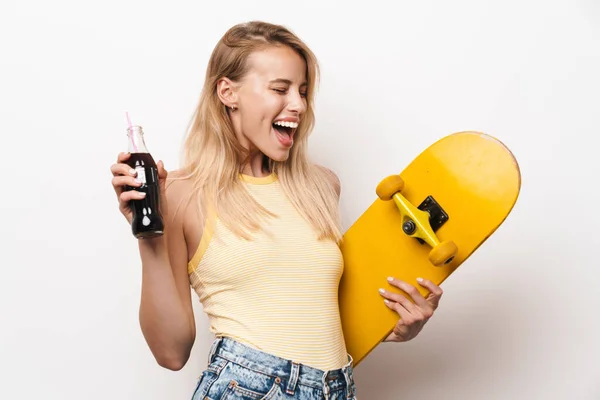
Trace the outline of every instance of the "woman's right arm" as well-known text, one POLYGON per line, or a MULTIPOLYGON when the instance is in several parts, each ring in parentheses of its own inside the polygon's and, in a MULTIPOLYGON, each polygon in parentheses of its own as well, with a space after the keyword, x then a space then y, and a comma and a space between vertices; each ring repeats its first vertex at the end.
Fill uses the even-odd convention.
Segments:
MULTIPOLYGON (((162 236, 151 239, 139 239, 138 244, 142 265, 142 285, 139 315, 140 325, 147 344, 159 365, 172 370, 179 370, 186 364, 194 343, 196 332, 187 269, 187 247, 183 232, 183 212, 169 214, 168 208, 176 209, 184 191, 184 186, 181 181, 175 181, 166 189, 166 180, 167 174, 161 161, 158 166, 161 189, 161 209, 165 226, 165 232, 162 236)), ((121 188, 126 184, 134 186, 135 176, 129 174, 129 167, 124 163, 128 156, 120 155, 117 163, 111 169, 114 175, 113 184, 119 198, 121 212, 125 215, 126 219, 131 223, 131 213, 128 207, 128 201, 134 197, 135 193, 123 192, 121 188)))

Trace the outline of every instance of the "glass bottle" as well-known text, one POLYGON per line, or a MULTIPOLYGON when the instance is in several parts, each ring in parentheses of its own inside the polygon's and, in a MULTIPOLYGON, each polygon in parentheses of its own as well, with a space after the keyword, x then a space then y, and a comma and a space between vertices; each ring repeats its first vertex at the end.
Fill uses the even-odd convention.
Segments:
POLYGON ((134 237, 141 239, 156 237, 162 235, 164 230, 164 225, 162 216, 160 212, 160 191, 157 165, 147 148, 144 139, 144 132, 141 126, 134 125, 127 129, 128 143, 128 150, 131 154, 126 163, 137 172, 136 178, 141 181, 141 185, 137 187, 126 186, 126 190, 134 190, 145 192, 146 196, 142 199, 131 200, 130 205, 133 215, 131 226, 134 237))

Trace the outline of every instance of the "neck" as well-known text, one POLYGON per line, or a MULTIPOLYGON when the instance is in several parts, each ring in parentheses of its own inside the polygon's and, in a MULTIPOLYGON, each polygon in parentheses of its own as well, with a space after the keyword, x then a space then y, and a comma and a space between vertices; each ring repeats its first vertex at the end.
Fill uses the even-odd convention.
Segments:
POLYGON ((242 169, 242 173, 246 175, 257 177, 261 177, 269 175, 272 171, 270 170, 270 166, 268 160, 266 156, 259 152, 251 156, 250 160, 242 169))

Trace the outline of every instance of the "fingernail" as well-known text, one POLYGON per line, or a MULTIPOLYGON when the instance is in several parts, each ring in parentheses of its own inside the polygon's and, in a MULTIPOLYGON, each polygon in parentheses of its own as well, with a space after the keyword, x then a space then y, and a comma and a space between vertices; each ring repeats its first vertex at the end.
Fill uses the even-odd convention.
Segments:
POLYGON ((416 279, 419 283, 423 282, 423 278, 419 277, 416 279))
POLYGON ((383 294, 384 292, 385 294, 385 291, 382 287, 381 289, 380 287, 379 292, 383 294))
POLYGON ((384 298, 384 303, 389 304, 389 300, 385 299, 384 298))
POLYGON ((135 169, 130 169, 129 172, 131 175, 136 175, 136 173, 135 169))
POLYGON ((388 277, 387 280, 391 282, 392 281, 395 279, 392 277, 388 277))

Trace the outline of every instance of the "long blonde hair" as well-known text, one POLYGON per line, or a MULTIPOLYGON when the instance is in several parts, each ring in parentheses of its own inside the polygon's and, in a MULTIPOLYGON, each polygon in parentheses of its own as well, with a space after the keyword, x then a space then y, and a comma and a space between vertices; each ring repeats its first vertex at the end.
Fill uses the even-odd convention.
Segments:
POLYGON ((249 239, 248 233, 261 228, 261 218, 277 216, 259 205, 247 190, 240 178, 241 167, 248 158, 248 151, 239 143, 226 108, 217 95, 217 83, 220 78, 227 77, 233 81, 238 81, 247 73, 249 66, 247 61, 250 54, 266 46, 288 46, 299 54, 306 62, 308 88, 306 97, 307 103, 306 111, 295 133, 295 142, 285 163, 268 160, 272 170, 277 176, 283 191, 298 210, 316 230, 320 238, 340 239, 338 193, 328 171, 309 162, 307 151, 307 140, 314 126, 314 114, 313 101, 319 70, 315 55, 298 37, 285 27, 259 21, 253 21, 236 25, 229 29, 215 46, 208 64, 205 80, 197 108, 190 123, 184 145, 182 170, 188 173, 187 178, 193 181, 194 189, 190 195, 197 194, 200 216, 205 217, 207 209, 216 212, 220 221, 236 234, 249 239))

